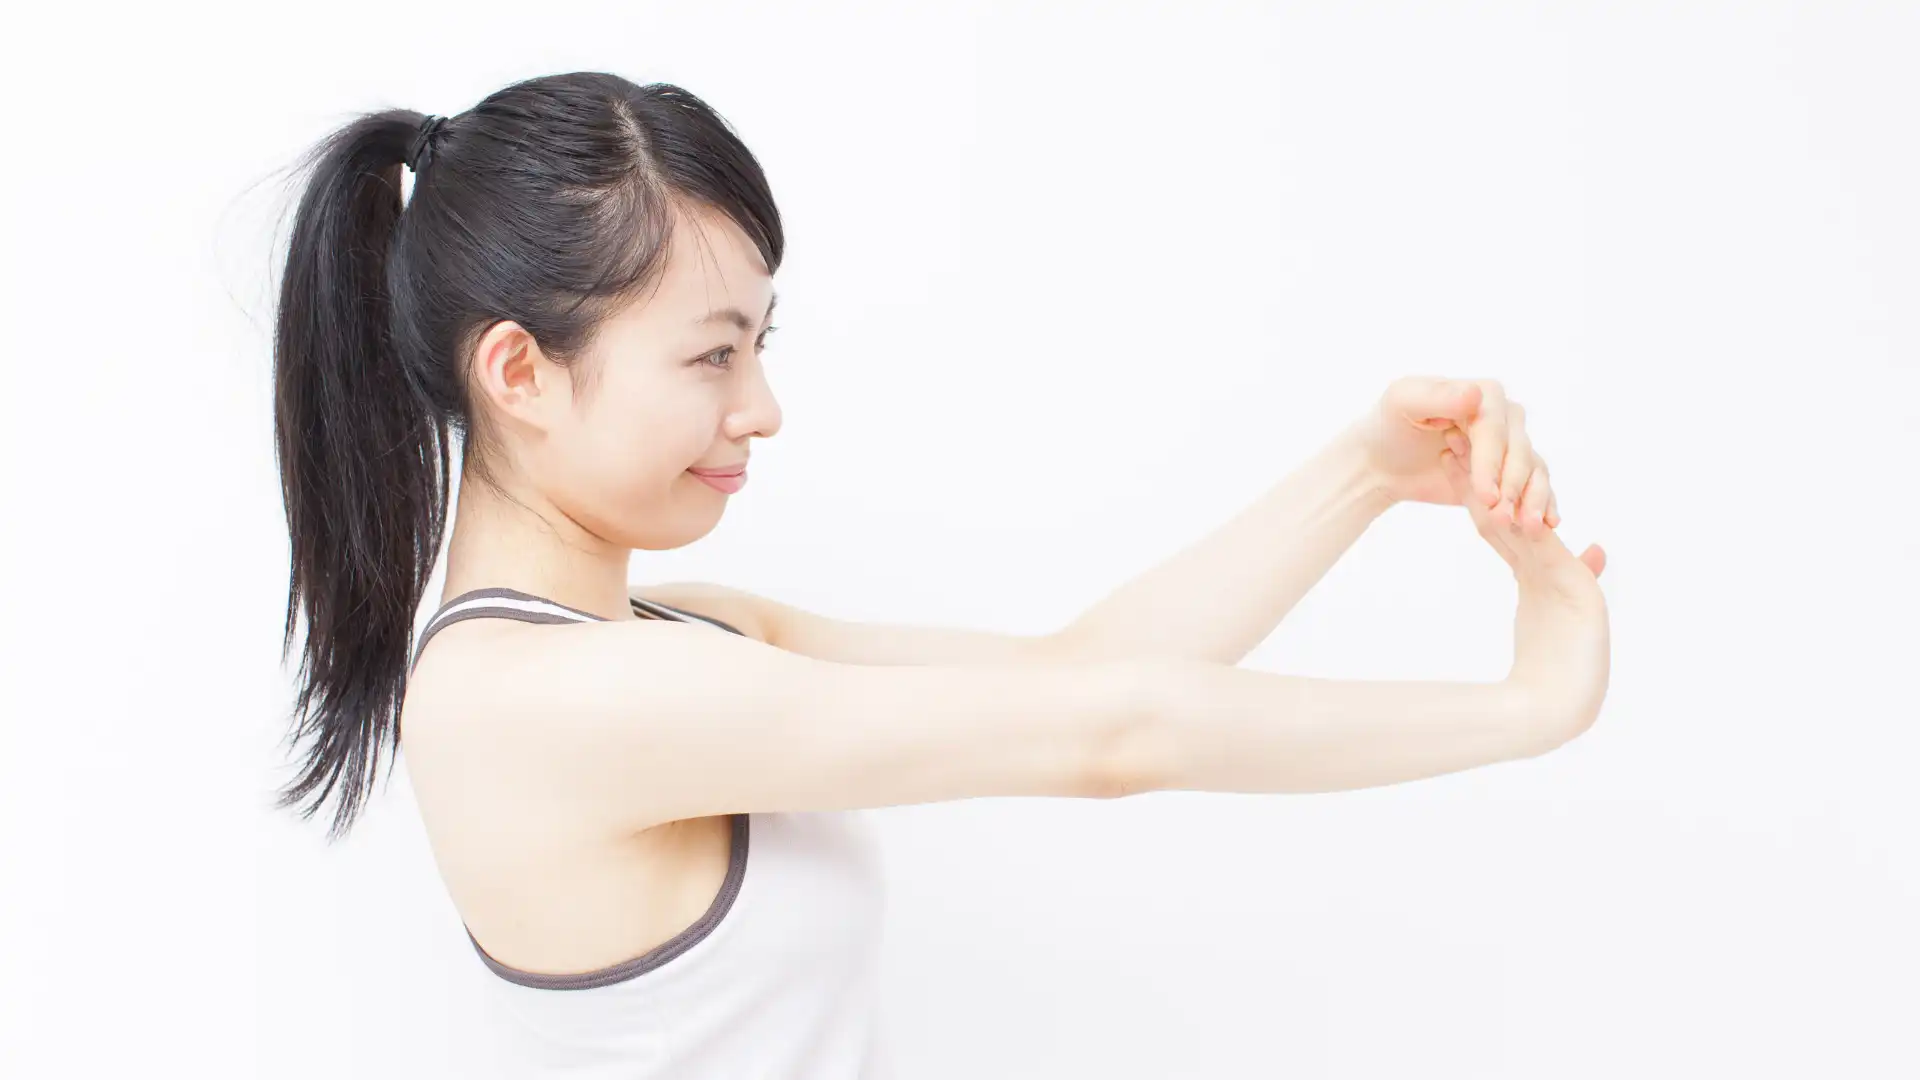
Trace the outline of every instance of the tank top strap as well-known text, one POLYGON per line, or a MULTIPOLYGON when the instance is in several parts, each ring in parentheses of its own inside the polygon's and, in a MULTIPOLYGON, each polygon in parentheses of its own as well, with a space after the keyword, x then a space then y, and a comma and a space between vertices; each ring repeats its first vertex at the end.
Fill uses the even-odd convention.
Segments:
POLYGON ((648 617, 703 622, 735 634, 745 636, 743 631, 731 624, 719 619, 638 597, 630 597, 633 609, 644 617, 648 617))
MULTIPOLYGON (((409 667, 411 673, 430 638, 447 625, 473 618, 504 618, 533 623, 551 624, 608 621, 604 617, 539 596, 507 587, 488 587, 466 591, 444 602, 421 631, 409 667)), ((737 627, 720 620, 638 597, 630 597, 632 610, 642 618, 687 622, 703 622, 736 634, 743 633, 737 627)))

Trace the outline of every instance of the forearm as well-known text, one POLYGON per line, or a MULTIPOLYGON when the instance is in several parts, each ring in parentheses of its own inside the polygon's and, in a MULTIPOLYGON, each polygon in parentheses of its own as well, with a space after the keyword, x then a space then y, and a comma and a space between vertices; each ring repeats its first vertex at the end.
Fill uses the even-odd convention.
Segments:
POLYGON ((1375 483, 1356 438, 1345 432, 1220 528, 1128 582, 1084 612, 1059 634, 1074 654, 1091 659, 1149 657, 1237 664, 1261 642, 1392 501, 1375 483))
POLYGON ((1533 756, 1552 748, 1551 728, 1530 715, 1523 691, 1513 683, 1325 680, 1215 664, 1175 662, 1149 665, 1146 716, 1116 769, 1131 780, 1130 790, 1190 790, 1243 793, 1306 793, 1383 786, 1533 756))

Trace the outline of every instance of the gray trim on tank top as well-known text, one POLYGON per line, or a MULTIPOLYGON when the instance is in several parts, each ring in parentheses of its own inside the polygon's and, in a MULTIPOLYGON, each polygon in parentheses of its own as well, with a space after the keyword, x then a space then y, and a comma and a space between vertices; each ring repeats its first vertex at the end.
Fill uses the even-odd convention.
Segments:
MULTIPOLYGON (((668 940, 635 957, 596 969, 577 973, 536 973, 505 964, 488 954, 468 929, 466 933, 475 951, 490 970, 507 981, 537 989, 567 990, 588 989, 620 983, 661 967, 705 939, 731 909, 743 884, 750 840, 750 814, 731 814, 729 866, 718 893, 700 918, 668 940)), ((428 639, 442 627, 474 617, 500 617, 541 624, 573 623, 581 620, 552 612, 531 611, 505 606, 481 605, 441 618, 441 613, 458 604, 482 598, 504 598, 552 605, 591 621, 610 621, 603 617, 532 594, 505 587, 491 587, 467 591, 444 602, 423 631, 414 652, 414 667, 428 639)), ((629 597, 636 612, 647 618, 703 621, 740 635, 743 631, 723 621, 637 597, 629 597)))
MULTIPOLYGON (((502 598, 543 603, 594 621, 609 621, 605 617, 529 593, 506 587, 490 587, 470 590, 443 602, 425 627, 414 647, 409 674, 415 669, 428 639, 445 626, 476 617, 509 617, 532 623, 556 624, 574 621, 563 615, 549 612, 532 612, 505 607, 482 606, 456 613, 443 619, 441 613, 458 604, 485 598, 502 598)), ((743 636, 744 632, 723 620, 634 596, 629 596, 632 609, 644 617, 658 619, 699 620, 743 636)))
POLYGON ((566 990, 589 989, 623 982, 660 967, 684 953, 709 936, 731 909, 744 881, 750 837, 749 814, 732 814, 729 864, 723 883, 705 913, 696 921, 666 941, 633 958, 587 972, 551 974, 531 972, 504 964, 488 955, 468 929, 467 935, 475 950, 489 969, 508 981, 538 989, 566 990))

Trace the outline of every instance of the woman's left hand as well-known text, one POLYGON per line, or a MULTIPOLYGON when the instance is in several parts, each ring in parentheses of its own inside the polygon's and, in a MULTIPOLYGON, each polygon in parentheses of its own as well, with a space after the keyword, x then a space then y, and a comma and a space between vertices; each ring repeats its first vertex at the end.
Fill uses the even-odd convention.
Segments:
POLYGON ((1481 498, 1495 520, 1515 525, 1533 537, 1561 524, 1545 461, 1534 450, 1525 427, 1524 407, 1507 397, 1499 382, 1489 379, 1451 379, 1409 375, 1394 382, 1355 430, 1379 483, 1395 500, 1461 506, 1461 498, 1449 477, 1443 451, 1451 450, 1470 470, 1468 497, 1481 498))

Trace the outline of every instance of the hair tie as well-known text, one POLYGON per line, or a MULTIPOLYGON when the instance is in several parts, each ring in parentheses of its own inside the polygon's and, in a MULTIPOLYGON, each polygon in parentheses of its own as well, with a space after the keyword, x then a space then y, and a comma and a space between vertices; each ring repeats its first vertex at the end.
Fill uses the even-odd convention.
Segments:
POLYGON ((436 137, 447 121, 448 117, 429 114, 424 120, 408 147, 405 158, 405 164, 417 174, 430 162, 436 137))

